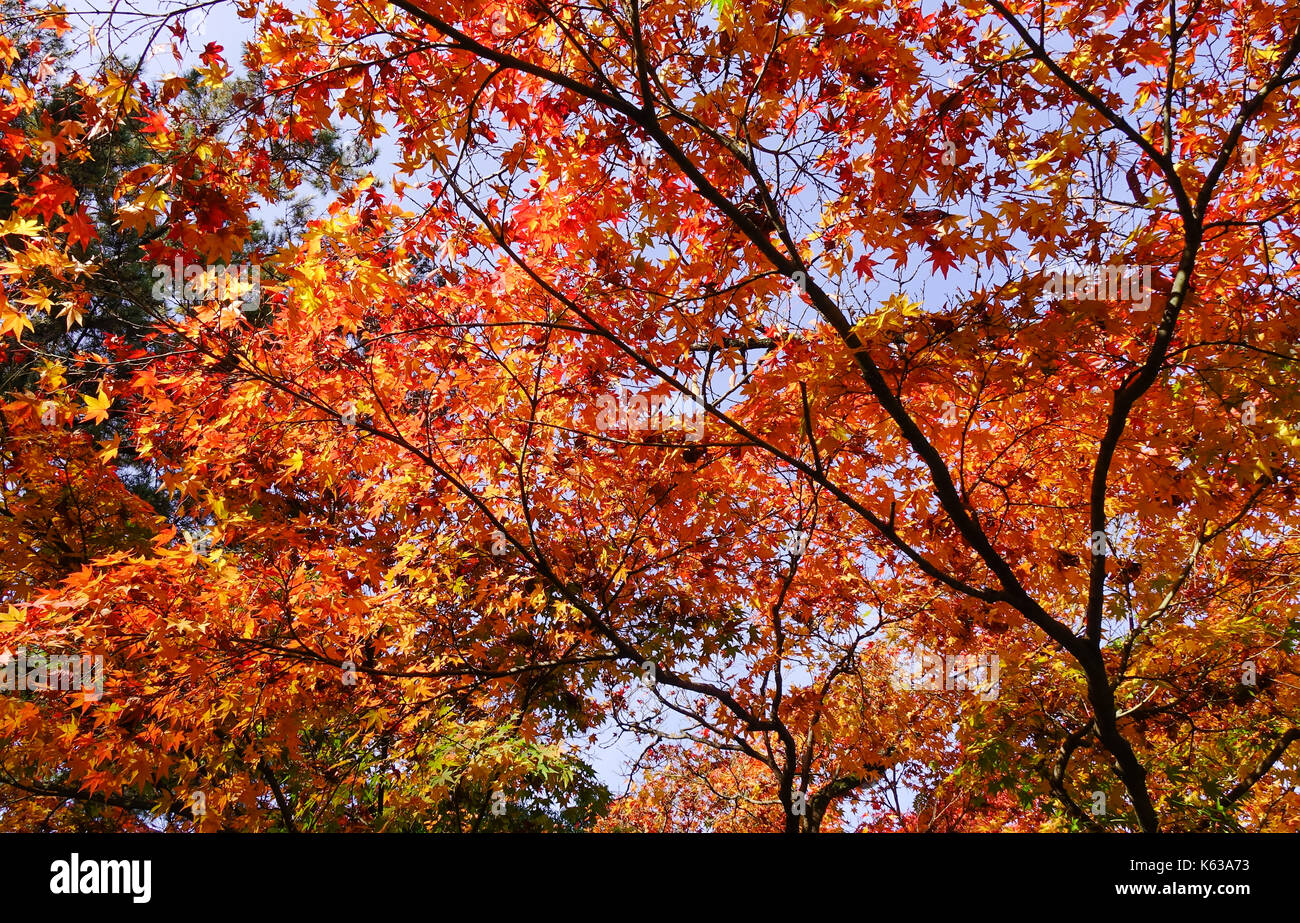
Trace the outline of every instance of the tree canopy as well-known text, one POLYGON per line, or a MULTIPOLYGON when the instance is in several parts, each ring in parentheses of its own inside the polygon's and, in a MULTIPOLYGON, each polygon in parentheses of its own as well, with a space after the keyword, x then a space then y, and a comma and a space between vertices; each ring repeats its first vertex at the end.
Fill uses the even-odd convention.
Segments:
POLYGON ((8 829, 345 830, 1293 830, 1297 828, 1300 401, 1296 388, 1300 7, 1275 0, 684 2, 677 0, 313 0, 303 7, 235 0, 249 37, 241 51, 198 39, 180 7, 105 25, 148 46, 76 60, 61 43, 85 22, 56 8, 9 5, 0 42, 0 374, 5 382, 0 523, 0 648, 103 656, 103 689, 0 692, 0 825, 8 829))

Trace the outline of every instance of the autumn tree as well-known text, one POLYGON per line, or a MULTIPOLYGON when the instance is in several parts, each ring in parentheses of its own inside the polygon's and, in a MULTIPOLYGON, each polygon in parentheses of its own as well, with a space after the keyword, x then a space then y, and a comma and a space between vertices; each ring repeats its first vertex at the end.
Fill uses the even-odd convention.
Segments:
MULTIPOLYGON (((16 167, 8 204, 11 299, 31 310, 14 309, 5 348, 10 394, 5 410, 3 517, 0 521, 0 598, 17 621, 38 587, 87 579, 87 563, 153 557, 154 574, 127 567, 124 582, 101 586, 109 627, 79 617, 42 617, 39 634, 6 636, 5 661, 17 651, 58 651, 89 633, 97 650, 109 645, 109 671, 132 676, 113 704, 66 738, 66 723, 81 705, 36 690, 5 695, 6 757, 0 771, 0 814, 9 828, 130 829, 141 826, 307 829, 396 829, 435 821, 440 828, 490 829, 503 821, 491 809, 501 761, 512 767, 518 820, 533 829, 584 827, 606 797, 585 766, 521 747, 481 713, 449 733, 437 730, 459 706, 437 697, 410 707, 421 715, 405 718, 425 736, 417 751, 389 743, 391 728, 360 705, 360 694, 342 708, 309 684, 310 707, 276 694, 274 676, 256 688, 223 672, 257 670, 256 660, 222 642, 216 650, 138 627, 177 606, 181 638, 193 627, 182 615, 211 605, 225 617, 236 615, 224 600, 259 560, 236 570, 209 565, 211 511, 179 495, 154 493, 167 458, 141 445, 114 391, 128 385, 148 391, 156 363, 188 347, 173 321, 174 300, 158 299, 156 264, 142 252, 194 232, 179 222, 140 223, 133 203, 114 204, 118 188, 167 171, 186 176, 210 126, 238 117, 237 100, 258 78, 212 87, 193 74, 138 97, 123 84, 132 68, 107 61, 90 84, 61 70, 63 19, 29 15, 16 6, 8 19, 23 39, 12 66, 16 118, 8 138, 16 167), (144 101, 170 98, 185 108, 188 129, 174 135, 143 110, 144 101), (206 663, 191 675, 233 695, 218 702, 173 670, 177 658, 196 657, 206 663), (293 754, 249 760, 248 747, 283 733, 295 741, 293 754), (56 122, 55 143, 46 112, 58 105, 87 119, 56 122), (157 535, 179 555, 168 560, 151 552, 157 535), (187 699, 198 708, 187 718, 164 703, 187 699), (260 706, 268 699, 284 705, 287 725, 260 706), (79 234, 59 220, 72 214, 90 222, 79 234), (457 748, 474 750, 474 773, 458 772, 466 758, 457 748), (413 779, 393 785, 398 766, 413 779), (49 215, 41 198, 57 196, 49 215)), ((325 130, 276 149, 277 163, 320 191, 351 179, 365 158, 325 130)), ((249 249, 298 234, 306 205, 296 200, 274 236, 249 221, 242 246, 249 249)), ((210 188, 196 196, 201 227, 220 226, 221 194, 210 188)), ((223 549, 228 561, 260 551, 253 542, 223 549)), ((350 692, 337 666, 330 675, 341 696, 350 692)), ((305 495, 286 501, 298 509, 315 499, 305 495)), ((263 580, 285 577, 261 567, 263 580)), ((305 513, 300 528, 316 535, 305 513)))

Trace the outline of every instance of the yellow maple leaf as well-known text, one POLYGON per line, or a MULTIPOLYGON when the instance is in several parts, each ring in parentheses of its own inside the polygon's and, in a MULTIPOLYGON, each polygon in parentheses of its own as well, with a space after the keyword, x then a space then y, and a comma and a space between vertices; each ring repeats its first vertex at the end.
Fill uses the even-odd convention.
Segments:
POLYGON ((42 313, 48 313, 53 303, 50 297, 50 293, 42 287, 38 287, 30 290, 24 290, 25 297, 16 300, 20 303, 26 304, 34 308, 42 313))
POLYGON ((0 337, 9 332, 13 332, 16 338, 20 342, 24 328, 29 331, 35 330, 27 314, 20 312, 0 315, 0 337))
POLYGON ((80 325, 84 312, 81 307, 71 302, 63 302, 64 307, 59 315, 65 318, 66 327, 69 331, 73 325, 80 325))
POLYGON ((95 398, 84 394, 82 398, 86 405, 86 410, 83 415, 83 419, 96 423, 102 422, 108 415, 108 408, 113 402, 113 398, 105 394, 101 386, 95 398))
POLYGON ((36 236, 42 231, 42 225, 34 219, 21 217, 14 217, 0 223, 0 232, 7 236, 11 235, 22 236, 36 236))
POLYGON ((121 438, 121 434, 114 434, 113 440, 100 443, 101 448, 97 455, 101 461, 106 462, 110 461, 119 454, 121 438))
POLYGON ((170 198, 168 194, 156 186, 149 186, 135 199, 134 204, 151 212, 159 212, 170 198))
POLYGON ((147 210, 133 204, 122 207, 118 213, 118 223, 120 227, 141 234, 153 225, 153 214, 147 210))

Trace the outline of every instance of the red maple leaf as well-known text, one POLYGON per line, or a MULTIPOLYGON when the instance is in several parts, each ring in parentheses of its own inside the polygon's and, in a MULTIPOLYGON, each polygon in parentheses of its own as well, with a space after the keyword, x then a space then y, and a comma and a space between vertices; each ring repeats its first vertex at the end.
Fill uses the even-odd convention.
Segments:
POLYGON ((162 133, 167 130, 167 126, 165 116, 161 111, 154 111, 144 118, 139 119, 142 125, 141 131, 145 133, 162 133))
POLYGON ((928 246, 929 254, 929 260, 934 266, 938 270, 946 277, 948 270, 955 267, 958 264, 952 252, 937 244, 932 244, 928 246))
POLYGON ((62 206, 74 200, 76 196, 75 190, 65 182, 43 175, 35 181, 32 199, 32 207, 45 218, 47 224, 55 214, 62 214, 62 206))
POLYGON ((92 241, 98 238, 98 231, 88 218, 85 207, 81 205, 68 220, 66 226, 68 244, 79 243, 82 249, 86 249, 92 241))

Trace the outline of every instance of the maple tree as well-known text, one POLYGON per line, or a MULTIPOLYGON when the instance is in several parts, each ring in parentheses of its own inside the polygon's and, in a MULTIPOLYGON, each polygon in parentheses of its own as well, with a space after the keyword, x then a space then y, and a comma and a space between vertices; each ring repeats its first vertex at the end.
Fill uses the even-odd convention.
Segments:
MULTIPOLYGON (((1295 830, 1297 717, 1296 306, 1294 301, 1300 10, 1270 2, 955 2, 606 3, 320 0, 305 11, 245 0, 234 5, 254 29, 237 79, 221 45, 208 42, 189 81, 108 66, 76 87, 81 121, 59 128, 68 141, 135 119, 148 145, 94 217, 139 240, 148 267, 197 266, 196 290, 161 298, 140 341, 104 341, 35 370, 5 404, 4 644, 105 652, 106 694, 0 696, 2 822, 28 828, 67 799, 101 806, 110 825, 250 829, 553 829, 1295 830), (330 147, 314 161, 329 202, 276 240, 257 234, 259 209, 284 203, 304 181, 321 136, 389 146, 389 182, 330 147), (903 666, 919 649, 996 665, 996 689, 915 689, 903 666), (585 761, 611 731, 646 743, 624 795, 607 804, 585 761), (72 483, 90 488, 75 555, 51 562, 72 483), (151 510, 110 462, 124 444, 170 500, 151 510), (258 309, 207 283, 235 263, 260 268, 258 309), (195 82, 222 96, 225 118, 187 91, 195 82), (115 443, 96 445, 89 427, 113 419, 115 443)), ((56 304, 86 304, 106 268, 85 263, 80 179, 38 162, 45 126, 6 130, 2 334, 13 351, 56 304)), ((12 45, 0 44, 9 119, 38 105, 12 45)))

